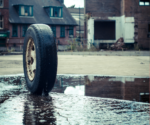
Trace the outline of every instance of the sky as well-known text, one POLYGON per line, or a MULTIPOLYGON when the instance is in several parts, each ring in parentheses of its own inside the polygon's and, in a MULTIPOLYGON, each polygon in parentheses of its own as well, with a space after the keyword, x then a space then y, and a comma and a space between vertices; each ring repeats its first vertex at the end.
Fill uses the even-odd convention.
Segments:
POLYGON ((64 0, 64 3, 66 7, 71 7, 69 6, 75 5, 75 8, 80 7, 84 7, 84 0, 64 0))

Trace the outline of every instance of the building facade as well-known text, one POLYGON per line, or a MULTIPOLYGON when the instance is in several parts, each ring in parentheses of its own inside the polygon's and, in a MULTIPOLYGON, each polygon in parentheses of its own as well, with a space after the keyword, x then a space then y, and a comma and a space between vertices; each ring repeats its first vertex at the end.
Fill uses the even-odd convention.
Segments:
POLYGON ((76 21, 76 22, 78 25, 76 28, 76 34, 77 38, 81 37, 79 38, 84 38, 84 8, 75 8, 71 7, 73 8, 68 8, 68 9, 72 16, 76 21))
POLYGON ((135 45, 142 49, 149 49, 150 47, 150 14, 147 12, 150 12, 150 1, 148 0, 93 0, 85 0, 85 14, 86 18, 85 27, 85 38, 87 38, 89 42, 94 43, 99 46, 100 49, 104 44, 109 46, 110 45, 114 43, 120 38, 122 37, 124 39, 124 43, 129 46, 134 47, 135 45))
POLYGON ((1 49, 5 49, 6 43, 7 39, 8 41, 9 33, 9 5, 8 0, 0 0, 0 45, 1 49))
POLYGON ((46 24, 50 26, 52 30, 57 43, 61 45, 65 45, 68 44, 68 39, 74 37, 76 37, 76 26, 77 26, 76 22, 67 9, 63 3, 63 0, 25 0, 27 1, 19 0, 1 0, 2 4, 7 5, 7 10, 3 7, 0 9, 1 15, 3 15, 4 23, 5 21, 4 28, 9 34, 6 36, 5 43, 5 47, 9 48, 13 47, 19 49, 17 50, 21 50, 24 40, 25 35, 28 27, 32 24, 46 24), (5 14, 2 13, 3 11, 1 10, 5 10, 5 14))

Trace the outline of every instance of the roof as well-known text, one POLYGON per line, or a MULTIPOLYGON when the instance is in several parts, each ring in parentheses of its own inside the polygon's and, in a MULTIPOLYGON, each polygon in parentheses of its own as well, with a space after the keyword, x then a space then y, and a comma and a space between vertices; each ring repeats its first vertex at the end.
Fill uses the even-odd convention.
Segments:
POLYGON ((67 7, 70 8, 75 8, 75 5, 71 5, 73 6, 67 7))
MULTIPOLYGON (((79 8, 68 8, 69 12, 71 13, 75 13, 79 14, 79 8)), ((84 8, 80 8, 80 14, 84 14, 84 8)))
POLYGON ((65 5, 56 0, 9 0, 9 22, 11 23, 28 24, 33 24, 40 23, 52 25, 77 25, 76 21, 75 20, 71 15, 67 8, 66 9, 65 5), (13 5, 19 5, 17 4, 32 5, 33 5, 33 17, 20 17, 15 8, 13 5), (63 8, 63 18, 50 18, 48 14, 46 12, 44 8, 46 6, 62 6, 63 8))

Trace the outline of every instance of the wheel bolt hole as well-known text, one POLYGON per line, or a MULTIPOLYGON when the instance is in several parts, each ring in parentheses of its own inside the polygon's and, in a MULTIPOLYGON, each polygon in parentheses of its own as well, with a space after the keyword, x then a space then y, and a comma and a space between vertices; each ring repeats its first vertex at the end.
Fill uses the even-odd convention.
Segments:
POLYGON ((35 49, 33 45, 32 48, 33 52, 35 49))
POLYGON ((34 68, 33 72, 35 75, 36 70, 34 68))
POLYGON ((28 60, 28 65, 30 65, 30 60, 28 60))
POLYGON ((33 64, 34 60, 31 56, 31 64, 33 64))

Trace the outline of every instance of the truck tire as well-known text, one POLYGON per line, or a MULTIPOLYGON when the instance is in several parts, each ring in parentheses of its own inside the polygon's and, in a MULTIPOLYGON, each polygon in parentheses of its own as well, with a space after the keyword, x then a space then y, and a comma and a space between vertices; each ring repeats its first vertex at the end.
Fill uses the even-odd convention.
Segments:
POLYGON ((42 24, 32 24, 28 29, 24 40, 23 53, 23 63, 25 78, 27 87, 32 94, 34 94, 41 95, 43 91, 44 92, 46 93, 50 92, 54 85, 56 77, 57 71, 57 53, 56 44, 53 35, 52 31, 49 26, 42 24))

